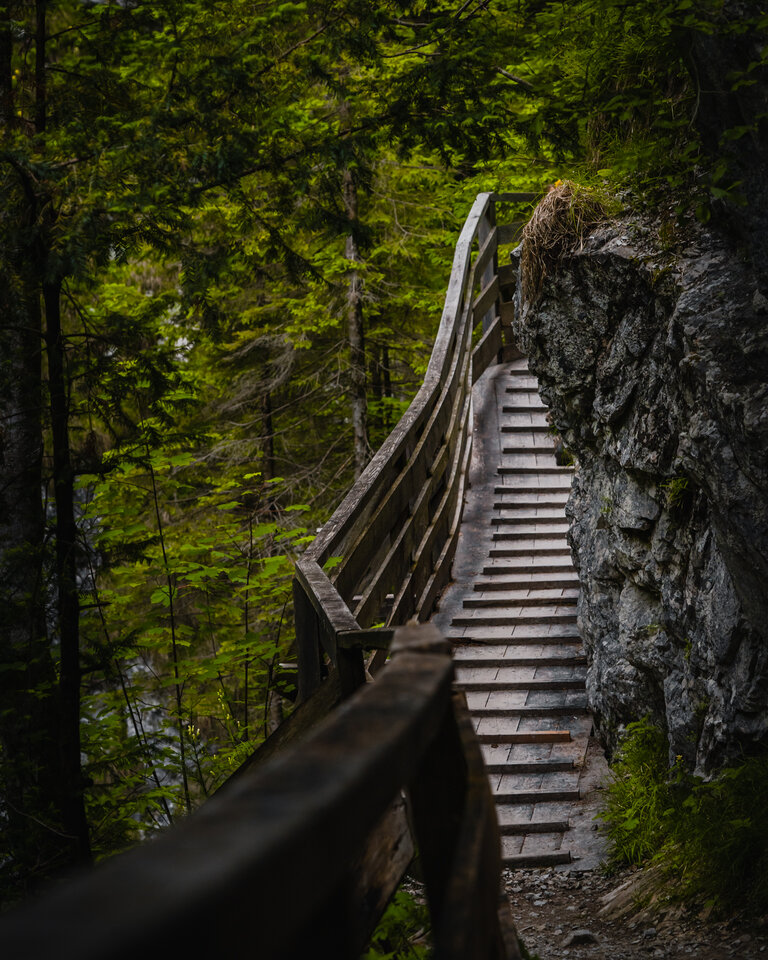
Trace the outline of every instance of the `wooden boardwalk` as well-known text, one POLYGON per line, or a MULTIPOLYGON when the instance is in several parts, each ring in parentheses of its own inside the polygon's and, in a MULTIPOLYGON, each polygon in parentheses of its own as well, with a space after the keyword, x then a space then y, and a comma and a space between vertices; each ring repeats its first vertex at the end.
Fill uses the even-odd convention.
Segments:
POLYGON ((505 864, 522 867, 557 865, 584 858, 584 840, 592 830, 592 815, 581 802, 580 784, 593 725, 586 706, 584 650, 576 628, 577 576, 571 562, 564 509, 572 478, 572 468, 557 466, 545 409, 524 358, 490 368, 474 388, 475 419, 470 483, 453 570, 454 576, 432 620, 453 643, 457 682, 466 692, 470 712, 482 746, 496 800, 505 864), (570 831, 583 817, 580 831, 570 831), (577 852, 571 841, 578 833, 577 852))

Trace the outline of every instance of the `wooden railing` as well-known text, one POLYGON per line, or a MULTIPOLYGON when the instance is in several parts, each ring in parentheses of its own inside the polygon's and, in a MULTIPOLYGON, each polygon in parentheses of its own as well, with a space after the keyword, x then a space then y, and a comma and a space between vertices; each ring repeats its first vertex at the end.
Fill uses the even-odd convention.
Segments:
POLYGON ((424 382, 407 412, 296 566, 294 592, 299 672, 299 700, 306 701, 319 688, 327 662, 338 673, 340 696, 346 696, 365 681, 363 650, 377 651, 368 667, 374 672, 382 664, 393 626, 414 618, 426 621, 449 577, 456 544, 471 445, 472 416, 471 385, 511 344, 507 337, 511 306, 501 296, 506 274, 498 269, 497 252, 500 239, 511 239, 510 227, 496 225, 495 202, 531 202, 533 194, 483 194, 476 199, 458 240, 442 317, 424 382), (482 335, 473 348, 473 331, 481 323, 482 335), (373 623, 384 623, 389 629, 371 630, 373 623))
POLYGON ((409 829, 394 834, 390 824, 400 820, 405 787, 431 914, 436 957, 446 960, 513 960, 520 957, 506 902, 499 899, 500 859, 498 829, 489 784, 462 694, 452 692, 452 664, 448 645, 430 624, 402 629, 395 634, 392 660, 376 682, 355 693, 297 746, 277 759, 234 778, 198 811, 160 837, 50 894, 45 900, 6 916, 0 924, 0 954, 9 960, 134 960, 138 957, 182 956, 191 960, 254 955, 265 960, 297 960, 309 957, 357 960, 390 895, 394 878, 402 873, 414 854, 409 829))
POLYGON ((0 920, 0 955, 17 960, 54 956, 61 960, 123 960, 179 953, 191 960, 253 952, 266 960, 310 957, 357 958, 413 856, 415 840, 432 920, 432 934, 437 960, 515 960, 520 957, 506 899, 500 896, 500 842, 491 790, 463 694, 452 690, 453 669, 449 646, 431 625, 397 626, 410 619, 426 620, 451 571, 471 443, 471 384, 490 363, 514 347, 504 337, 511 307, 503 295, 513 271, 497 268, 496 247, 514 228, 495 225, 494 201, 528 201, 528 195, 479 195, 459 239, 440 328, 423 386, 399 424, 297 566, 295 594, 300 704, 290 717, 201 810, 154 840, 0 920), (377 682, 364 685, 366 649, 377 682), (473 329, 482 322, 482 334, 473 348, 473 329), (330 577, 323 567, 336 557, 330 577))

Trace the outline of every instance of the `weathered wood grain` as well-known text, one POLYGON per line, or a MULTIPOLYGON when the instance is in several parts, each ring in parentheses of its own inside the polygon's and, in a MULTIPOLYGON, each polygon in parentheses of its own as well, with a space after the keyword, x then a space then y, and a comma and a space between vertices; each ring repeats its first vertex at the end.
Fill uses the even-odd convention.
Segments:
POLYGON ((492 262, 496 253, 497 245, 497 227, 489 228, 487 235, 482 240, 474 265, 474 269, 476 277, 482 277, 486 267, 492 262))
MULTIPOLYGON (((357 534, 355 541, 345 552, 342 561, 335 570, 335 585, 341 596, 350 597, 359 590, 361 580, 384 537, 396 534, 398 520, 414 497, 414 491, 422 489, 425 482, 433 483, 436 474, 435 457, 454 409, 458 391, 467 389, 464 351, 456 350, 444 384, 422 433, 408 461, 382 498, 372 515, 365 523, 357 523, 353 529, 357 534)), ((467 331, 461 330, 462 336, 467 337, 467 331)))
POLYGON ((495 274, 493 279, 487 284, 473 302, 473 325, 477 324, 499 298, 499 287, 498 278, 495 274))
POLYGON ((477 380, 482 373, 497 357, 502 348, 501 319, 497 318, 480 340, 472 355, 473 382, 477 380))
MULTIPOLYGON (((355 930, 359 953, 363 950, 414 856, 414 846, 410 831, 404 797, 399 794, 374 828, 367 841, 365 853, 354 863, 351 869, 356 893, 354 900, 359 906, 355 919, 355 930)), ((308 949, 307 954, 315 953, 313 949, 308 949)))
POLYGON ((500 317, 502 325, 504 328, 510 327, 514 319, 515 313, 514 301, 502 301, 500 304, 500 317))
POLYGON ((321 665, 320 652, 321 646, 319 620, 318 615, 307 593, 306 588, 298 579, 294 579, 292 585, 297 656, 299 665, 297 694, 299 703, 308 699, 317 689, 321 682, 321 665))
MULTIPOLYGON (((452 472, 447 482, 443 484, 441 497, 428 520, 421 528, 418 545, 413 553, 411 567, 398 586, 389 620, 391 624, 402 623, 415 613, 418 601, 434 568, 435 557, 433 551, 436 541, 442 536, 441 549, 448 532, 447 514, 451 492, 456 490, 456 480, 460 465, 464 461, 463 453, 469 430, 468 419, 471 406, 470 393, 463 396, 463 404, 459 407, 462 395, 457 395, 454 413, 445 444, 446 451, 452 448, 456 451, 452 461, 452 472)), ((426 507, 441 489, 429 487, 430 498, 426 507)))
POLYGON ((456 552, 459 529, 463 510, 464 494, 468 480, 468 472, 472 446, 472 426, 473 422, 472 401, 472 393, 469 397, 470 405, 467 417, 467 428, 466 441, 459 467, 459 478, 448 536, 417 606, 416 615, 420 621, 427 620, 432 613, 436 602, 441 592, 450 579, 451 565, 456 552))
POLYGON ((436 952, 439 956, 459 960, 484 960, 489 956, 500 957, 515 956, 515 950, 519 951, 514 926, 499 924, 499 900, 501 865, 501 845, 494 803, 489 781, 464 696, 458 692, 453 694, 453 709, 461 754, 466 764, 467 792, 453 854, 454 858, 445 893, 445 900, 440 922, 433 933, 436 952))
POLYGON ((461 317, 471 265, 471 251, 479 223, 491 202, 491 194, 479 194, 465 223, 456 246, 453 263, 440 324, 426 374, 422 386, 398 425, 373 458, 332 517, 307 551, 307 555, 321 564, 333 553, 333 545, 346 534, 353 521, 372 510, 372 499, 392 480, 386 465, 396 462, 416 424, 422 422, 428 414, 430 399, 442 378, 456 340, 456 326, 461 317))
MULTIPOLYGON (((5 916, 0 923, 0 953, 18 960, 54 956, 61 960, 126 960, 173 951, 194 959, 256 952, 260 957, 303 958, 327 939, 321 922, 329 904, 349 906, 334 921, 350 920, 359 908, 352 870, 354 860, 400 787, 418 774, 425 754, 430 754, 449 702, 452 666, 448 655, 402 651, 377 681, 364 687, 291 751, 261 767, 246 771, 195 813, 155 840, 52 892, 45 900, 5 916)), ((345 930, 333 956, 358 958, 360 944, 345 930)))
POLYGON ((518 271, 518 267, 517 263, 502 264, 498 268, 498 274, 500 286, 502 290, 514 288, 517 281, 518 271))
POLYGON ((495 193, 491 195, 493 200, 498 203, 532 203, 538 201, 541 195, 533 192, 503 192, 501 193, 495 193))

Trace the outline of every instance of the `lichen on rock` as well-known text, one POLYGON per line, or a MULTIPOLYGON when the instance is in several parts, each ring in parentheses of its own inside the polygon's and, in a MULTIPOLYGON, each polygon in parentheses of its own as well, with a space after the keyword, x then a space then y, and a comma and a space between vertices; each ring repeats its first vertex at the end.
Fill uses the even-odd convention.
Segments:
POLYGON ((578 620, 588 653, 588 693, 602 737, 612 751, 625 724, 648 714, 667 731, 671 756, 683 756, 688 766, 705 775, 768 738, 768 323, 757 274, 713 231, 691 223, 682 251, 663 250, 651 223, 627 214, 593 231, 582 243, 565 251, 532 297, 524 277, 519 284, 515 337, 537 377, 554 422, 579 464, 568 507, 571 547, 582 584, 578 620))

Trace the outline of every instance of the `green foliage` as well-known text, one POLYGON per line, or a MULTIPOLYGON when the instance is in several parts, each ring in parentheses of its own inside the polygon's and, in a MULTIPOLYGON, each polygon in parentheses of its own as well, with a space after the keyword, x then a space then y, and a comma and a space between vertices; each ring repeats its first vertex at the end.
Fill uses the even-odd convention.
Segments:
POLYGON ((685 502, 686 498, 689 493, 689 479, 681 476, 676 476, 660 484, 660 488, 666 492, 667 504, 670 509, 681 509, 685 502))
POLYGON ((646 720, 628 725, 627 733, 612 767, 612 777, 607 793, 607 806, 602 815, 608 826, 608 835, 612 843, 612 858, 617 862, 640 863, 654 855, 665 840, 672 800, 667 759, 668 752, 665 735, 646 720))
POLYGON ((399 887, 373 933, 369 947, 361 960, 425 960, 433 954, 426 939, 430 921, 427 907, 404 888, 399 887))
POLYGON ((670 769, 665 736, 646 719, 630 725, 613 767, 613 777, 608 789, 606 808, 601 815, 606 823, 614 862, 640 863, 650 860, 661 863, 674 881, 675 895, 706 902, 719 910, 745 909, 758 915, 768 907, 768 827, 765 822, 764 804, 768 789, 768 755, 751 757, 723 770, 709 782, 685 772, 679 756, 670 769))

